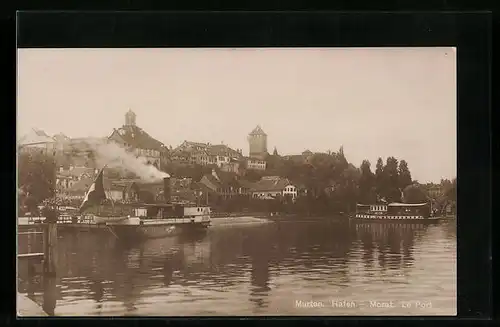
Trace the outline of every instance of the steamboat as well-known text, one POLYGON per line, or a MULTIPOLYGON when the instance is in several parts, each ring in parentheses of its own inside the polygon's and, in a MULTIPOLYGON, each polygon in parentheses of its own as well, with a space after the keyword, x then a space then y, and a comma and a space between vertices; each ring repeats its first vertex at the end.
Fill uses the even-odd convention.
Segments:
POLYGON ((170 236, 187 233, 204 233, 211 223, 210 207, 171 202, 170 177, 163 178, 163 193, 164 203, 132 203, 125 206, 118 206, 112 203, 104 191, 102 169, 88 190, 80 208, 80 216, 64 217, 58 221, 60 227, 65 230, 83 230, 87 231, 96 229, 110 232, 120 240, 137 240, 170 236))
POLYGON ((441 218, 437 211, 432 209, 432 205, 429 203, 419 203, 415 204, 401 203, 390 203, 388 204, 375 204, 369 205, 361 204, 357 204, 356 209, 356 213, 350 217, 353 220, 359 221, 388 222, 414 222, 418 223, 429 222, 436 222, 441 218))

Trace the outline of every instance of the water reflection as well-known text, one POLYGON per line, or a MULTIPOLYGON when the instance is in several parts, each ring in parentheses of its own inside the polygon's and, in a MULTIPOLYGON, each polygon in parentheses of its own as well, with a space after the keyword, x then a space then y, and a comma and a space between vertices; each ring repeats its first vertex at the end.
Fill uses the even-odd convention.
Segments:
MULTIPOLYGON (((174 237, 150 240, 141 244, 131 245, 108 236, 91 233, 66 234, 59 241, 59 264, 56 283, 57 287, 49 285, 45 289, 55 289, 46 300, 48 308, 57 303, 54 313, 64 315, 131 315, 152 314, 156 315, 237 314, 336 314, 340 312, 300 312, 291 305, 295 299, 324 300, 333 296, 347 300, 366 298, 367 294, 392 294, 401 298, 418 296, 425 277, 426 253, 421 250, 426 245, 439 242, 454 245, 453 227, 445 226, 430 227, 422 225, 306 223, 279 223, 260 226, 213 228, 205 236, 189 237, 174 237), (437 240, 438 235, 447 235, 445 240, 437 240)), ((433 258, 432 262, 441 263, 441 286, 453 283, 453 273, 446 259, 453 257, 440 251, 444 258, 433 258)), ((456 247, 447 245, 451 252, 456 247)), ((441 290, 440 297, 447 293, 441 290)))
MULTIPOLYGON (((358 246, 354 246, 351 251, 351 265, 356 265, 355 262, 363 262, 363 277, 369 280, 375 279, 376 280, 385 279, 393 277, 403 277, 408 275, 414 264, 415 260, 413 256, 415 244, 426 231, 429 226, 422 224, 375 223, 356 223, 351 225, 351 231, 360 243, 358 246)), ((405 280, 398 280, 399 283, 405 283, 405 280)))
POLYGON ((254 305, 256 311, 261 313, 261 309, 267 308, 269 304, 268 297, 269 292, 271 289, 269 285, 270 279, 270 266, 272 247, 272 236, 269 229, 265 229, 251 237, 245 237, 243 244, 243 254, 250 257, 251 272, 250 277, 250 288, 249 299, 254 305))

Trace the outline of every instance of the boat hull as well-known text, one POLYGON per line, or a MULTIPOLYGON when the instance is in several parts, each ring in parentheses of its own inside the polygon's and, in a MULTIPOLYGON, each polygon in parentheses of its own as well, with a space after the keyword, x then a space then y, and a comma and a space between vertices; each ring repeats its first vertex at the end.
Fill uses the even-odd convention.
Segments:
POLYGON ((363 214, 357 214, 349 218, 354 221, 371 222, 377 222, 406 223, 431 223, 438 222, 441 217, 437 216, 433 217, 425 217, 421 215, 385 215, 363 214))
POLYGON ((96 224, 103 224, 111 222, 117 222, 125 220, 129 218, 128 216, 116 216, 110 217, 94 215, 93 218, 96 224))
POLYGON ((210 223, 177 224, 163 224, 139 225, 106 225, 118 239, 128 241, 150 239, 171 236, 176 236, 186 234, 198 234, 205 233, 210 224, 210 223))
POLYGON ((211 222, 209 217, 204 219, 179 218, 177 219, 147 219, 135 217, 128 217, 125 219, 110 221, 103 223, 96 223, 95 219, 87 217, 84 219, 78 219, 78 222, 69 221, 58 226, 62 231, 85 232, 93 231, 106 233, 111 236, 112 235, 118 239, 127 242, 133 242, 148 239, 182 235, 182 234, 193 235, 199 235, 205 233, 211 222))

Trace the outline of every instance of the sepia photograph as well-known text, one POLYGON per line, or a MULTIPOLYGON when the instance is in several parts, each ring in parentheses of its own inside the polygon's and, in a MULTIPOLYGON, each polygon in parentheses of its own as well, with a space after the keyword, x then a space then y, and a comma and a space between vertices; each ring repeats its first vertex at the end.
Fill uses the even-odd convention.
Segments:
POLYGON ((339 48, 23 48, 17 50, 17 311, 18 317, 63 316, 198 316, 455 316, 457 312, 457 239, 456 235, 457 181, 457 56, 455 47, 405 47, 339 48))

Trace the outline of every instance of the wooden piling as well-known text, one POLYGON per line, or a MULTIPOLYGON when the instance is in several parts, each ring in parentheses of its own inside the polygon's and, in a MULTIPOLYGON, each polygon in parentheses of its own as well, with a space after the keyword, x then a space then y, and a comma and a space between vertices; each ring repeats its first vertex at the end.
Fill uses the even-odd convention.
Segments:
POLYGON ((55 311, 57 299, 57 283, 55 275, 51 275, 45 274, 43 281, 43 302, 42 307, 45 312, 50 316, 55 316, 55 311))
POLYGON ((44 231, 44 274, 48 276, 55 276, 56 272, 57 264, 57 251, 56 253, 57 245, 57 222, 47 222, 44 231))
POLYGON ((55 276, 56 272, 57 264, 57 237, 58 239, 57 230, 57 224, 58 216, 57 209, 53 207, 46 207, 44 210, 45 217, 44 240, 44 276, 55 276))

